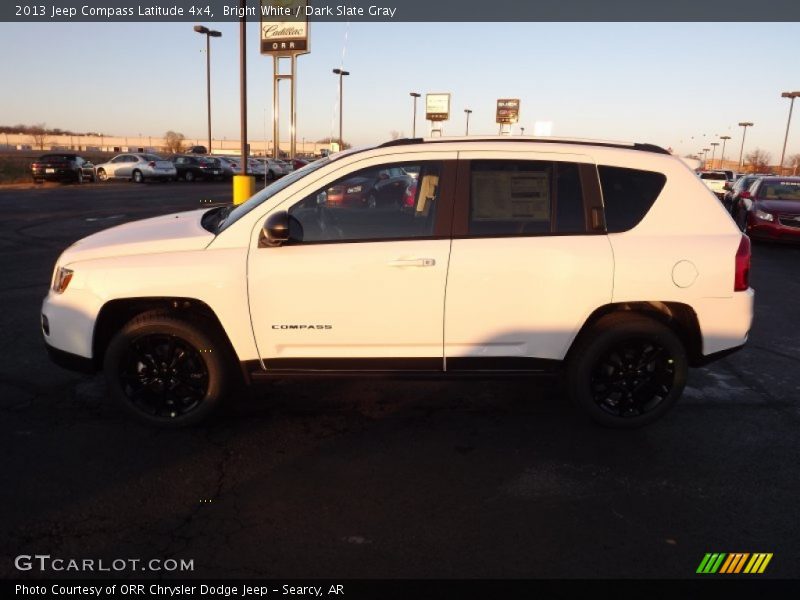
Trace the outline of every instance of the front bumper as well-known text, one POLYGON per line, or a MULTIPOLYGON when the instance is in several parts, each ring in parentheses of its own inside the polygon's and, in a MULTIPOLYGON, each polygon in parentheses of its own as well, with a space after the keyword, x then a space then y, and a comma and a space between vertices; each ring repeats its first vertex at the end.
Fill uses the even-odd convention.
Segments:
POLYGON ((747 233, 751 238, 765 240, 784 242, 800 242, 800 221, 795 221, 795 216, 787 217, 782 217, 775 214, 775 221, 766 221, 756 218, 751 214, 748 219, 747 233))
POLYGON ((45 342, 45 346, 50 360, 62 368, 69 370, 87 374, 94 374, 97 370, 92 359, 60 350, 49 345, 45 342))

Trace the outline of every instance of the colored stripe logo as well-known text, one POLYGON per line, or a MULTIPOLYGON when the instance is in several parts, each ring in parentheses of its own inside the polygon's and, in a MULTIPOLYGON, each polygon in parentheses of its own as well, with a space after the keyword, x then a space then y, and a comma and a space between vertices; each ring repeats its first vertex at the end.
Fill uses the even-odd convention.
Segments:
POLYGON ((696 571, 699 574, 761 574, 765 572, 767 566, 773 557, 773 553, 706 553, 696 571))

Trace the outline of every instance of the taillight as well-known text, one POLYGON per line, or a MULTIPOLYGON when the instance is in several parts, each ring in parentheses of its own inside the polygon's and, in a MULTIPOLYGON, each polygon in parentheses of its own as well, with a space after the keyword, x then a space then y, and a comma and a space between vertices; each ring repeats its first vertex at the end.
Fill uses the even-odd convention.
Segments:
POLYGON ((404 197, 404 205, 407 207, 414 207, 415 201, 416 192, 417 190, 416 185, 409 185, 406 189, 404 197))
POLYGON ((148 164, 149 167, 154 168, 156 167, 156 165, 155 161, 150 161, 148 164))
POLYGON ((741 240, 735 258, 735 272, 734 291, 746 291, 749 287, 749 280, 751 257, 751 243, 748 236, 742 235, 741 240))
POLYGON ((749 191, 742 191, 740 195, 741 198, 750 199, 751 197, 751 195, 749 191))

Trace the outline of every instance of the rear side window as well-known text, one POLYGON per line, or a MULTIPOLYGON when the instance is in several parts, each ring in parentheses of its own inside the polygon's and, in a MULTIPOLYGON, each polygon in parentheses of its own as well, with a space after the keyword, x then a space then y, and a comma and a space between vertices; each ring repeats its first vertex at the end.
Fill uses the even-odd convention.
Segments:
POLYGON ((708 180, 715 180, 719 181, 720 180, 725 181, 729 178, 723 173, 701 173, 701 179, 708 180))
POLYGON ((541 235, 555 232, 562 233, 586 233, 582 187, 578 167, 575 163, 543 161, 494 160, 490 161, 473 161, 471 166, 470 203, 468 234, 476 237, 541 235))
POLYGON ((598 169, 604 202, 607 231, 613 233, 628 231, 634 227, 643 219, 654 203, 666 183, 666 178, 662 173, 609 166, 599 166, 598 169))

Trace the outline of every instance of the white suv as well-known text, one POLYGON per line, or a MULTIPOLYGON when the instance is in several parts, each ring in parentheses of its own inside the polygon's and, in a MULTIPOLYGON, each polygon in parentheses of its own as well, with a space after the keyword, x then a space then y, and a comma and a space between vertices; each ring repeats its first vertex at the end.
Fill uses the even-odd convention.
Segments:
POLYGON ((160 425, 195 423, 218 405, 237 383, 299 375, 518 376, 562 371, 568 395, 594 420, 610 426, 639 426, 662 416, 683 392, 689 366, 702 365, 745 344, 753 313, 753 292, 748 283, 751 244, 694 173, 679 159, 652 145, 545 139, 469 137, 401 140, 326 157, 280 179, 240 206, 192 211, 126 224, 89 236, 67 249, 58 260, 42 313, 42 330, 52 357, 60 364, 90 370, 104 369, 110 390, 131 412, 160 425))

